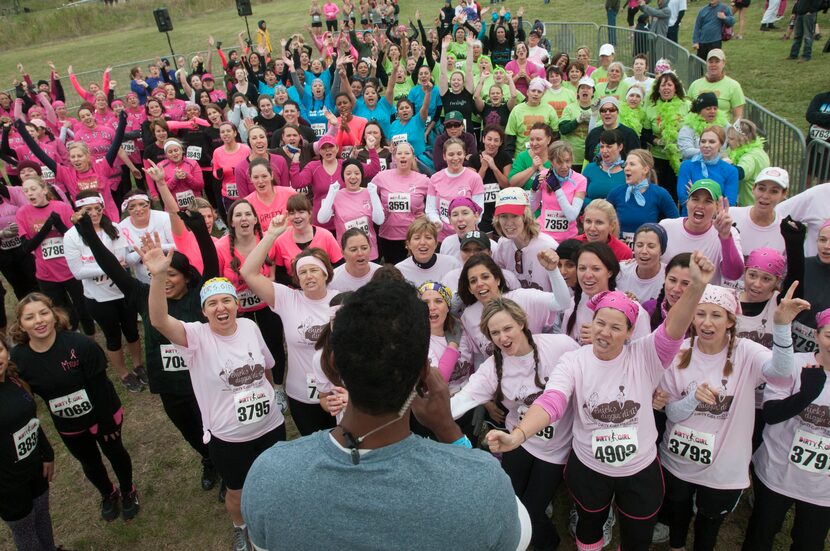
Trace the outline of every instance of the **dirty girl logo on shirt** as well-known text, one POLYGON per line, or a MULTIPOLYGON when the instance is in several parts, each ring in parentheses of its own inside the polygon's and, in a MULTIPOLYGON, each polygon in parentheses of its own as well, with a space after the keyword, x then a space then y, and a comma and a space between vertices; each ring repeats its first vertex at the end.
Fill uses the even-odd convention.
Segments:
POLYGON ((238 387, 250 385, 260 380, 264 375, 264 366, 258 363, 256 363, 251 352, 248 352, 248 363, 240 367, 234 368, 229 360, 219 374, 220 378, 225 385, 227 390, 233 387, 238 387))
POLYGON ((637 417, 641 404, 626 397, 626 389, 625 385, 619 385, 619 391, 615 398, 604 403, 600 403, 598 393, 594 392, 582 407, 593 419, 601 423, 614 424, 622 424, 633 420, 637 417))
POLYGON ((773 335, 766 330, 768 319, 761 319, 761 327, 751 331, 741 332, 737 334, 738 338, 745 338, 762 345, 770 350, 773 345, 773 335))
MULTIPOLYGON (((695 410, 696 413, 700 413, 711 418, 723 418, 728 416, 734 397, 727 394, 728 378, 722 378, 719 387, 713 390, 716 394, 716 401, 712 405, 700 402, 695 410)), ((692 381, 681 394, 682 398, 690 393, 694 393, 698 385, 697 381, 692 381)))
POLYGON ((312 344, 316 343, 320 335, 327 324, 327 323, 316 325, 314 321, 309 317, 307 317, 300 326, 297 327, 297 331, 301 339, 307 344, 312 344))
POLYGON ((472 374, 474 370, 473 366, 470 362, 466 361, 458 361, 455 365, 452 373, 448 382, 450 384, 468 379, 472 374))

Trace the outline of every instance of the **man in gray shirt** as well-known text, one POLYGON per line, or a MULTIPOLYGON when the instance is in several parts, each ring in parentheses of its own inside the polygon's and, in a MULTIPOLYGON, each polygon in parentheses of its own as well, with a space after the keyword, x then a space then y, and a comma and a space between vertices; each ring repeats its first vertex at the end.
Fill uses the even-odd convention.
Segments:
POLYGON ((338 427, 276 446, 261 454, 250 470, 243 490, 242 511, 254 549, 273 551, 280 549, 429 549, 514 550, 527 547, 530 535, 528 515, 515 496, 509 479, 495 459, 482 451, 468 449, 470 445, 450 416, 448 386, 436 369, 430 368, 427 356, 430 336, 428 313, 413 287, 401 282, 375 282, 362 287, 346 300, 335 316, 330 339, 334 367, 349 395, 344 415, 338 427), (413 435, 409 430, 410 404, 419 421, 436 435, 437 442, 413 435))

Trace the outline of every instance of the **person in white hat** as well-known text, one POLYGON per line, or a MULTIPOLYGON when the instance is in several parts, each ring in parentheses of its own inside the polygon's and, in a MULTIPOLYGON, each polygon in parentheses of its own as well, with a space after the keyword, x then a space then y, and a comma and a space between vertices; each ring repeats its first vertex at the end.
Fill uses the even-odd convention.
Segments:
POLYGON ((609 66, 615 59, 615 49, 613 45, 606 43, 601 46, 599 50, 599 65, 590 75, 594 80, 596 85, 606 82, 608 79, 607 71, 609 66))
POLYGON ((789 184, 789 176, 786 170, 776 167, 766 167, 755 177, 752 189, 753 205, 741 207, 732 207, 729 211, 735 226, 740 233, 743 250, 749 252, 762 248, 771 248, 783 253, 785 249, 785 243, 780 230, 782 215, 776 212, 776 208, 787 196, 789 184))
POLYGON ((581 172, 582 166, 585 159, 585 139, 588 135, 592 112, 592 103, 594 95, 594 81, 589 77, 582 77, 579 81, 577 87, 577 101, 566 106, 563 112, 559 127, 562 139, 571 145, 573 149, 573 162, 574 170, 581 172))
POLYGON ((599 138, 603 131, 610 130, 616 130, 622 134, 624 142, 624 146, 622 154, 624 160, 628 152, 640 147, 640 140, 636 133, 630 128, 620 123, 619 119, 620 103, 616 98, 610 96, 600 99, 598 106, 598 119, 597 124, 589 133, 585 142, 585 155, 586 161, 590 162, 594 160, 599 153, 599 138))

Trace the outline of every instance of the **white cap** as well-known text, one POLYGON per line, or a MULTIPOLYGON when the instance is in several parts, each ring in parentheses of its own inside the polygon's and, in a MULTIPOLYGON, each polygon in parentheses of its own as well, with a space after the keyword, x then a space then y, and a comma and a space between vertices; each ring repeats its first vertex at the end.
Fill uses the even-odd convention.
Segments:
POLYGON ((582 76, 578 82, 577 88, 584 85, 586 86, 590 86, 591 88, 595 88, 595 83, 593 79, 587 76, 582 76))
POLYGON ((615 55, 615 49, 613 45, 611 44, 606 43, 601 46, 599 50, 599 55, 602 56, 610 56, 615 55))
POLYGON ((767 167, 760 172, 756 178, 753 185, 763 181, 770 181, 775 183, 785 190, 788 189, 789 183, 789 177, 787 171, 781 168, 775 167, 767 167))

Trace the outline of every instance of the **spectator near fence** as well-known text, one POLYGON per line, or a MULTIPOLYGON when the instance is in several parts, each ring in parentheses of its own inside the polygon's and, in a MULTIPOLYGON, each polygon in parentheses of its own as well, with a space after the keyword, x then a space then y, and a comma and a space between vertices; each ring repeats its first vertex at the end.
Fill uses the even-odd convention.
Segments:
POLYGON ((723 4, 718 0, 712 0, 698 12, 693 31, 693 48, 697 50, 697 56, 706 61, 709 53, 712 49, 720 49, 722 45, 722 38, 725 27, 733 27, 735 20, 729 7, 723 4))
POLYGON ((798 62, 806 62, 811 60, 813 40, 816 31, 817 17, 818 11, 821 9, 827 10, 826 4, 826 0, 796 0, 794 7, 795 18, 793 44, 788 59, 794 60, 799 58, 799 53, 801 53, 801 58, 798 62), (803 50, 801 50, 802 42, 803 40, 803 50))

